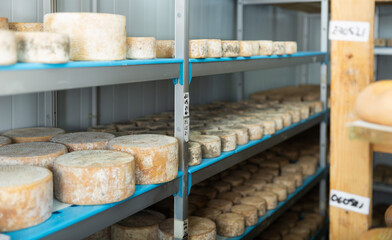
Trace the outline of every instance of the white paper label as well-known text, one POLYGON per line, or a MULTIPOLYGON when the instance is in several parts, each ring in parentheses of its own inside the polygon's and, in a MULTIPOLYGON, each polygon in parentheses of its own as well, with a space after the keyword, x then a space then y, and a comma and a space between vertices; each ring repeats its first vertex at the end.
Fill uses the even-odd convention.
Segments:
POLYGON ((0 233, 0 240, 10 240, 11 239, 10 236, 5 235, 0 233))
POLYGON ((185 92, 187 93, 184 93, 184 117, 189 117, 189 100, 190 102, 189 96, 189 92, 185 92))
POLYGON ((357 195, 352 194, 336 190, 331 190, 329 204, 330 202, 330 206, 334 206, 340 208, 350 211, 352 211, 360 213, 367 215, 369 214, 370 200, 369 198, 364 197, 357 195))
POLYGON ((329 28, 329 40, 351 41, 364 42, 368 42, 369 40, 370 25, 369 22, 351 21, 330 21, 329 28))
POLYGON ((188 142, 189 140, 190 123, 190 119, 188 118, 184 118, 184 138, 185 142, 188 142))
POLYGON ((183 221, 175 219, 174 220, 174 230, 175 228, 174 236, 175 238, 184 239, 188 239, 188 219, 187 219, 183 221))

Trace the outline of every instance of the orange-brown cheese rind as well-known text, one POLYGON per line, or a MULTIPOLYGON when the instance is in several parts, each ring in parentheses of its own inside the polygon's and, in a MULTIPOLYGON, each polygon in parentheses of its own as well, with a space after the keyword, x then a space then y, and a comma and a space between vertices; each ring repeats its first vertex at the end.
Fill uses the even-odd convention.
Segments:
POLYGON ((101 132, 78 132, 74 133, 69 133, 53 137, 50 140, 51 142, 60 143, 68 147, 70 152, 74 151, 91 150, 103 150, 108 148, 108 142, 115 137, 113 134, 101 132))
POLYGON ((35 128, 24 128, 9 130, 5 132, 2 133, 3 136, 9 137, 12 141, 13 143, 30 142, 48 142, 52 137, 65 133, 64 129, 56 128, 37 127, 35 128))

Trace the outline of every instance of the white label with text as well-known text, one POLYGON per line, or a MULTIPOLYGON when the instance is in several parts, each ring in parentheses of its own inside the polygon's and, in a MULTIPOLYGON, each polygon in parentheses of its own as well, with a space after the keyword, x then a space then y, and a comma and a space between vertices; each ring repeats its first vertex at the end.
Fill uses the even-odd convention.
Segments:
POLYGON ((184 117, 189 117, 190 114, 189 113, 190 110, 189 107, 190 102, 188 101, 190 101, 189 96, 189 92, 185 92, 187 93, 184 93, 184 117))
POLYGON ((369 22, 351 21, 330 21, 329 28, 329 39, 332 40, 349 41, 364 42, 368 42, 369 40, 370 25, 369 22))
POLYGON ((331 190, 330 194, 330 198, 329 202, 331 206, 333 206, 344 209, 348 211, 351 211, 367 215, 369 214, 370 200, 369 198, 364 197, 357 195, 352 194, 336 190, 331 190))
POLYGON ((184 118, 184 138, 185 142, 188 142, 189 140, 190 124, 190 119, 188 118, 184 118))

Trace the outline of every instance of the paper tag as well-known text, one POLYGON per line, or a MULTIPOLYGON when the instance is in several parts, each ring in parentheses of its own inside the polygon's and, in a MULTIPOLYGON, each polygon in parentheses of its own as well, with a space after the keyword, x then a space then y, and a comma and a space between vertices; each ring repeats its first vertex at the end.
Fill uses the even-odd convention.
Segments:
POLYGON ((174 220, 174 228, 176 231, 174 232, 174 236, 175 238, 184 239, 188 239, 188 219, 187 219, 183 221, 175 219, 174 220))
POLYGON ((11 237, 0 233, 0 240, 10 240, 11 238, 11 237))
POLYGON ((185 92, 187 93, 184 93, 184 117, 189 117, 189 103, 190 101, 189 96, 189 92, 185 92))
POLYGON ((364 42, 368 42, 369 40, 370 25, 369 22, 351 21, 330 21, 329 28, 329 39, 332 40, 349 41, 364 42))
POLYGON ((188 118, 184 118, 184 126, 183 124, 184 130, 184 138, 185 142, 188 142, 189 140, 190 123, 190 119, 188 118))
POLYGON ((364 197, 344 192, 336 190, 331 190, 329 204, 330 202, 330 206, 334 206, 340 208, 350 211, 356 212, 367 215, 369 214, 370 200, 369 198, 364 197))

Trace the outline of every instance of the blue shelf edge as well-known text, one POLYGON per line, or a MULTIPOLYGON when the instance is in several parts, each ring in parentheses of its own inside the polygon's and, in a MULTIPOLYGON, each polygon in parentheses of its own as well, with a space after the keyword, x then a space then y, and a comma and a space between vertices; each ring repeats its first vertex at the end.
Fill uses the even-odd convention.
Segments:
POLYGON ((112 67, 119 66, 117 67, 125 66, 146 65, 169 64, 179 64, 183 63, 183 59, 159 58, 160 59, 137 60, 129 60, 107 61, 71 61, 67 63, 59 64, 54 64, 32 63, 17 63, 12 65, 4 66, 0 66, 0 71, 9 71, 32 70, 57 69, 78 68, 101 67, 112 67))
MULTIPOLYGON (((52 215, 49 219, 42 223, 32 227, 16 231, 10 232, 1 233, 10 237, 11 237, 11 240, 24 239, 22 240, 29 239, 34 240, 43 238, 54 233, 95 215, 111 208, 122 203, 130 200, 162 185, 167 183, 161 183, 163 184, 140 185, 136 185, 135 192, 132 196, 122 201, 108 204, 98 205, 83 206, 77 205, 72 205, 68 207, 52 213, 52 215)), ((176 178, 179 179, 184 175, 180 170, 176 178)))
POLYGON ((195 59, 189 59, 190 64, 191 63, 199 63, 218 62, 235 61, 248 60, 269 59, 290 58, 299 57, 318 56, 322 55, 326 56, 328 52, 297 52, 297 53, 289 55, 279 55, 261 56, 241 57, 235 57, 231 58, 229 57, 215 58, 195 59))
POLYGON ((286 200, 282 202, 279 202, 276 208, 271 210, 268 210, 264 216, 260 218, 259 219, 257 224, 249 227, 246 227, 244 234, 240 236, 232 238, 227 238, 221 237, 218 239, 222 240, 227 239, 234 240, 238 240, 243 238, 254 229, 258 227, 262 222, 266 220, 276 212, 289 201, 297 194, 300 192, 308 185, 316 179, 325 172, 326 168, 323 168, 319 167, 314 175, 311 176, 304 179, 302 186, 298 187, 295 192, 289 195, 288 195, 286 200))

